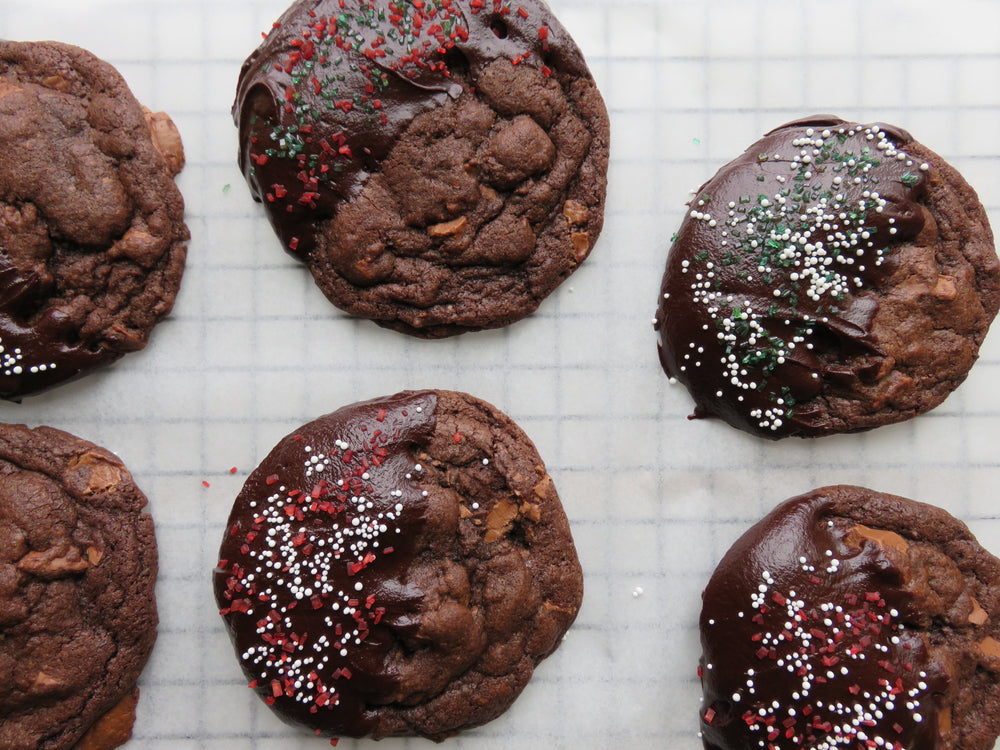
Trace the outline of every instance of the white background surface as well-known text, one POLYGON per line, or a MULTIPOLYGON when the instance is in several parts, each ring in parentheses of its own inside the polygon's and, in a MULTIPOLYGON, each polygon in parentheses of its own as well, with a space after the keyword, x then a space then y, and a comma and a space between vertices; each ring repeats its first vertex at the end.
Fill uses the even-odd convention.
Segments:
MULTIPOLYGON (((585 605, 560 650, 544 664, 514 708, 494 723, 446 741, 451 748, 698 748, 697 622, 702 587, 723 552, 744 529, 782 499, 824 484, 855 483, 942 505, 967 522, 985 545, 999 554, 1000 331, 993 330, 968 381, 935 412, 863 435, 766 443, 718 423, 686 420, 692 404, 683 389, 668 386, 657 362, 651 321, 669 237, 680 222, 687 194, 766 131, 791 119, 818 112, 901 125, 957 166, 978 190, 995 226, 1000 228, 1000 3, 986 0, 805 3, 756 0, 554 0, 553 7, 585 53, 611 112, 612 150, 606 228, 591 258, 531 318, 508 329, 435 342, 414 340, 341 315, 316 289, 307 271, 283 253, 235 167, 236 135, 229 113, 240 64, 285 6, 284 0, 0 0, 0 36, 15 39, 56 39, 82 45, 119 67, 143 104, 170 112, 184 136, 189 164, 180 178, 192 234, 187 272, 173 315, 155 331, 149 348, 95 375, 19 405, 0 405, 0 419, 61 427, 118 452, 150 498, 161 552, 159 641, 144 677, 133 748, 183 750, 322 748, 326 742, 283 726, 245 687, 211 596, 210 573, 231 503, 244 478, 277 440, 307 420, 355 400, 421 387, 467 390, 509 412, 538 444, 570 515, 586 577, 585 605)), ((430 747, 425 740, 385 740, 378 748, 430 747)))

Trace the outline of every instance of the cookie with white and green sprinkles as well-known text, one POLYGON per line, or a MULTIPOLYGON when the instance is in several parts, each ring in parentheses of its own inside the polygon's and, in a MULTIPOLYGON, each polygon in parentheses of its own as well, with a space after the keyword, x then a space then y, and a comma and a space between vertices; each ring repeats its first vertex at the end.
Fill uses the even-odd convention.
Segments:
POLYGON ((704 592, 700 623, 702 652, 699 670, 705 700, 700 708, 701 736, 706 750, 835 750, 839 748, 882 748, 886 750, 989 750, 1000 731, 1000 560, 981 547, 964 524, 938 507, 854 486, 831 486, 786 501, 745 533, 724 556, 704 592))
POLYGON ((262 203, 285 250, 307 265, 327 298, 344 311, 416 337, 437 338, 508 325, 528 315, 587 258, 602 229, 609 142, 607 110, 581 53, 568 33, 541 0, 298 0, 281 17, 242 69, 234 111, 240 139, 239 161, 254 198, 262 203))
POLYGON ((696 402, 694 417, 718 417, 738 428, 764 437, 815 436, 864 430, 914 417, 938 405, 965 379, 1000 304, 1000 267, 986 213, 972 187, 944 160, 897 127, 851 123, 829 116, 817 116, 774 129, 697 190, 670 250, 655 319, 661 364, 669 377, 686 385, 696 402))

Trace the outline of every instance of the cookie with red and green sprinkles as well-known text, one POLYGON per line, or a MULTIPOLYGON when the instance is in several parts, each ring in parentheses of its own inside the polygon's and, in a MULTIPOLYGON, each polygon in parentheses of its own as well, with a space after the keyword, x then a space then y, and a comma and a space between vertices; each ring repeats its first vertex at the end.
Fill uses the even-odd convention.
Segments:
POLYGON ((831 486, 786 501, 745 533, 726 554, 705 588, 700 622, 702 654, 699 671, 705 699, 700 709, 701 735, 706 750, 881 748, 888 750, 990 750, 1000 730, 1000 560, 981 547, 964 524, 938 507, 854 486, 831 486))
POLYGON ((541 660, 552 653, 575 618, 582 598, 582 574, 567 521, 552 480, 530 439, 497 408, 466 394, 447 391, 414 391, 354 404, 310 422, 280 441, 248 479, 234 504, 213 576, 216 598, 248 684, 283 720, 329 737, 422 736, 437 740, 496 718, 514 702, 541 660))
POLYGON ((910 418, 937 406, 965 379, 1000 305, 1000 266, 986 213, 973 189, 952 166, 898 127, 852 123, 825 115, 790 123, 767 134, 695 192, 669 253, 655 319, 661 364, 671 380, 683 383, 696 401, 693 417, 717 417, 740 429, 768 438, 807 437, 864 430, 910 418))
POLYGON ((299 0, 285 12, 243 66, 233 112, 239 131, 239 162, 254 198, 262 203, 284 249, 306 264, 329 301, 349 313, 417 337, 434 338, 507 325, 530 314, 589 254, 602 228, 609 140, 608 113, 579 49, 541 0, 299 0))
POLYGON ((180 135, 167 115, 148 111, 139 104, 118 71, 86 50, 59 42, 0 42, 0 398, 16 401, 115 362, 125 354, 145 347, 153 329, 172 309, 184 268, 189 231, 184 223, 184 202, 174 180, 184 161, 180 135))

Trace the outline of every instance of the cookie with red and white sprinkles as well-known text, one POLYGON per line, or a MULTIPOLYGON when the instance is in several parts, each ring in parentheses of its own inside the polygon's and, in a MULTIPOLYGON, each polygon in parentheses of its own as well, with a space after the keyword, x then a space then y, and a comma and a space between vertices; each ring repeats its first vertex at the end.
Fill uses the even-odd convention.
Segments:
POLYGON ((936 507, 850 485, 822 488, 784 502, 740 538, 723 558, 704 592, 700 625, 703 653, 699 669, 705 698, 701 711, 701 736, 707 750, 878 748, 989 750, 1000 732, 1000 561, 981 547, 963 523, 936 507))
POLYGON ((328 736, 422 735, 436 740, 495 718, 514 701, 541 660, 555 649, 577 614, 582 594, 582 575, 566 519, 552 481, 530 440, 510 419, 490 405, 465 394, 446 391, 416 391, 356 404, 320 418, 283 439, 248 479, 233 508, 214 575, 216 597, 249 684, 282 719, 328 736))
POLYGON ((897 127, 849 123, 826 115, 785 125, 767 134, 697 191, 668 256, 655 323, 662 366, 670 378, 684 384, 695 399, 694 417, 718 416, 737 428, 766 437, 814 436, 863 430, 907 419, 935 407, 965 379, 1000 304, 1000 268, 987 216, 972 187, 944 160, 897 127))
POLYGON ((577 46, 540 0, 299 0, 286 11, 242 69, 234 111, 240 139, 239 161, 254 198, 262 202, 285 249, 307 265, 329 301, 347 312, 415 336, 433 338, 507 325, 530 314, 588 256, 602 228, 610 129, 605 105, 577 46))

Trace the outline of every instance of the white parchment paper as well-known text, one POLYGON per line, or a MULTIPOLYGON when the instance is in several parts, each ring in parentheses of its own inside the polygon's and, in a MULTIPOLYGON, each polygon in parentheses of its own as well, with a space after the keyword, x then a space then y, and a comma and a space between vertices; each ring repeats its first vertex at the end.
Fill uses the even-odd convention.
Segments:
MULTIPOLYGON (((417 341, 344 316, 323 298, 306 270, 283 253, 235 166, 236 132, 229 114, 240 64, 287 3, 282 0, 0 0, 0 36, 15 39, 57 39, 86 47, 120 68, 142 103, 171 113, 182 132, 189 162, 180 179, 192 234, 187 271, 174 314, 155 331, 149 348, 102 372, 25 403, 0 405, 0 419, 63 428, 119 452, 150 499, 161 553, 159 641, 145 674, 133 747, 157 750, 279 750, 324 747, 326 742, 282 725, 244 685, 211 595, 210 574, 229 508, 245 476, 279 438, 314 417, 360 399, 421 387, 465 390, 498 405, 532 435, 555 480, 572 523, 586 577, 585 601, 577 623, 511 710, 497 721, 447 741, 450 748, 698 748, 697 619, 702 588, 722 553, 753 521, 786 497, 829 483, 855 483, 941 505, 968 523, 984 544, 999 554, 1000 331, 992 332, 968 381, 937 410, 910 422, 859 435, 772 444, 712 422, 686 420, 692 406, 685 390, 669 386, 658 365, 651 322, 669 238, 680 222, 689 193, 766 131, 792 119, 819 112, 900 125, 954 164, 979 191, 995 226, 1000 227, 1000 3, 984 0, 807 3, 789 0, 553 0, 554 9, 582 48, 611 110, 612 144, 606 228, 590 259, 527 320, 506 329, 439 342, 417 341)), ((379 748, 432 747, 425 740, 385 740, 379 748)), ((340 747, 373 746, 344 739, 340 747)))

